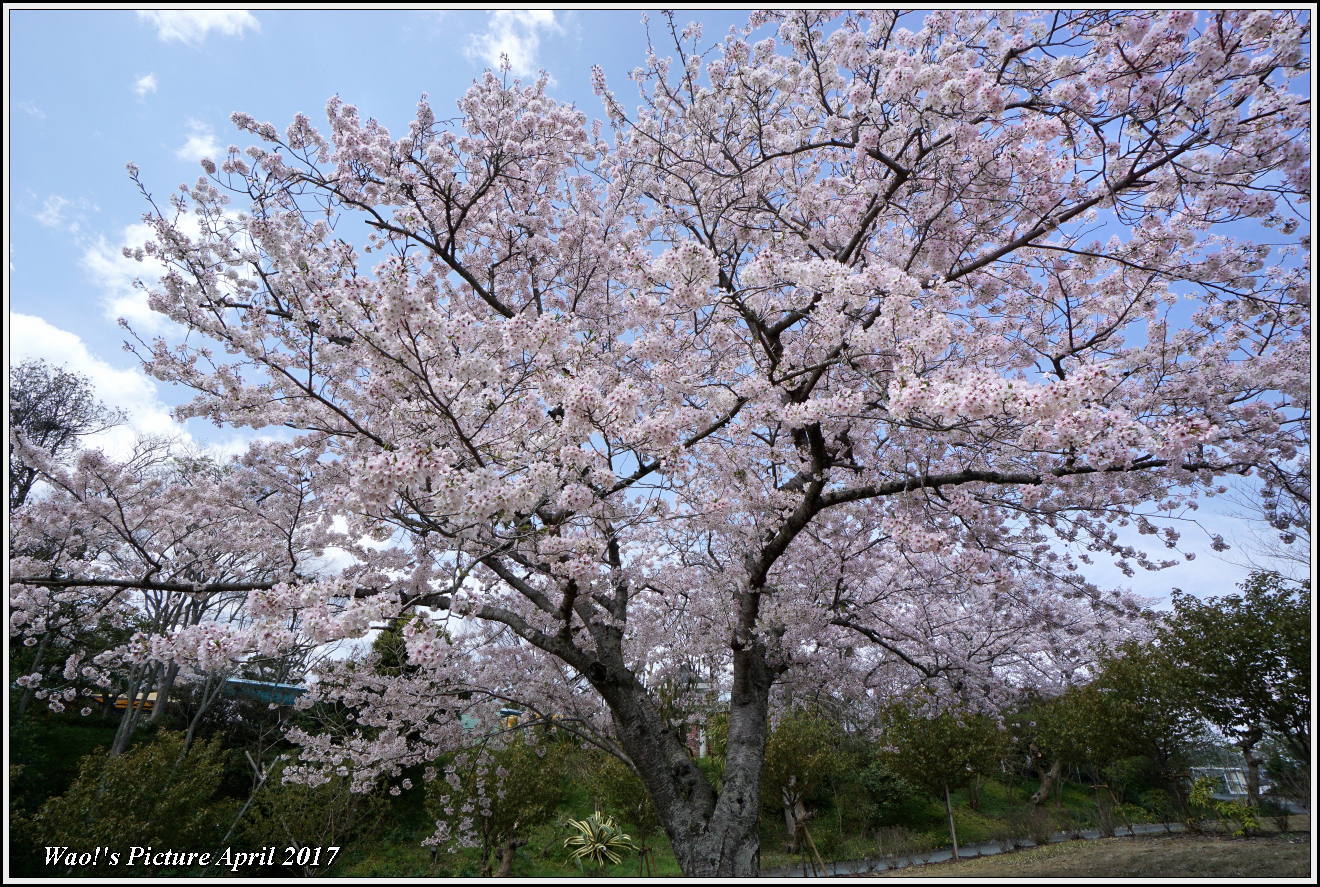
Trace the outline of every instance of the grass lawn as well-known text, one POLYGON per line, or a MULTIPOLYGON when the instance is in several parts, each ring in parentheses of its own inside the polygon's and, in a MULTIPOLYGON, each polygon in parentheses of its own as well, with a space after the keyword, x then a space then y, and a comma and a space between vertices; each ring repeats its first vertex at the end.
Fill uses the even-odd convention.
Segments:
POLYGON ((951 863, 941 863, 900 870, 883 877, 994 878, 1100 877, 1195 878, 1304 878, 1310 875, 1310 832, 1245 838, 1179 835, 1076 841, 996 856, 951 863))

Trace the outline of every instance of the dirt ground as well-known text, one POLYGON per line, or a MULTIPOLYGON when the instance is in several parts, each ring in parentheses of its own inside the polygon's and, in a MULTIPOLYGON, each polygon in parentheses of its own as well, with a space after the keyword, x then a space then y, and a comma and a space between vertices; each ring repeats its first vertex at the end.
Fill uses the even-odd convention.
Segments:
POLYGON ((1125 877, 1142 878, 1304 878, 1310 876, 1311 836, 1310 832, 1247 838, 1220 836, 1175 835, 1079 841, 965 861, 918 866, 890 873, 883 877, 998 878, 1048 878, 1125 877))

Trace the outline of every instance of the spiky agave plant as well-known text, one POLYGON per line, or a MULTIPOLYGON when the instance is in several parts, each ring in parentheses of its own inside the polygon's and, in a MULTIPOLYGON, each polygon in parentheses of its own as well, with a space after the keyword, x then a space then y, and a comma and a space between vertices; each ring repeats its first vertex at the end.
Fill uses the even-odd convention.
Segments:
POLYGON ((580 862, 588 860, 602 867, 608 862, 615 865, 622 861, 620 851, 637 849, 633 839, 621 829, 611 817, 596 811, 590 816, 581 820, 568 819, 567 825, 576 832, 564 841, 565 848, 574 848, 571 857, 580 862))

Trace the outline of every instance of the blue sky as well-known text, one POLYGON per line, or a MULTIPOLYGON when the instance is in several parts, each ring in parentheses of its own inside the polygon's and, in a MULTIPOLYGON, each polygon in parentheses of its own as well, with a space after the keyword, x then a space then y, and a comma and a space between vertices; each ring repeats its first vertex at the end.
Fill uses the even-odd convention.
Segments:
MULTIPOLYGON (((507 53, 513 74, 528 79, 543 69, 552 77, 555 97, 576 103, 591 117, 603 116, 589 79, 591 65, 601 65, 621 99, 632 94, 625 75, 643 59, 647 36, 640 11, 354 11, 232 10, 141 13, 128 10, 9 10, 9 179, 10 361, 42 356, 92 377, 103 399, 128 410, 131 423, 99 442, 111 451, 125 451, 133 432, 178 433, 167 409, 187 398, 149 381, 122 347, 125 336, 115 320, 122 315, 148 335, 156 324, 131 284, 144 267, 121 257, 123 245, 141 243, 143 202, 125 172, 127 162, 140 166, 145 184, 159 197, 198 177, 200 156, 219 157, 229 143, 248 144, 228 120, 239 109, 282 128, 300 110, 320 123, 326 100, 335 93, 399 133, 411 118, 419 95, 425 91, 442 118, 473 79, 507 53)), ((1198 544, 1198 562, 1172 571, 1125 580, 1116 571, 1098 567, 1094 578, 1160 596, 1172 585, 1222 594, 1244 574, 1198 544)), ((243 438, 193 420, 182 431, 199 444, 234 452, 243 438)), ((745 13, 683 11, 677 21, 701 20, 709 41, 745 19, 745 13)), ((1231 540, 1246 537, 1235 521, 1207 512, 1206 523, 1231 540)), ((651 30, 661 47, 666 39, 662 17, 651 14, 651 30)))
MULTIPOLYGON (((588 79, 592 64, 600 64, 626 94, 625 73, 643 59, 646 37, 641 12, 503 11, 358 11, 228 10, 143 13, 129 10, 10 10, 9 163, 11 359, 47 356, 95 377, 104 397, 126 407, 138 430, 165 432, 174 429, 166 410, 186 396, 153 385, 136 371, 136 361, 122 350, 121 315, 147 334, 158 324, 131 285, 144 267, 121 256, 121 248, 144 239, 140 218, 146 206, 125 173, 125 164, 136 163, 147 186, 158 197, 198 177, 200 156, 219 157, 228 144, 249 144, 228 118, 239 110, 282 127, 299 111, 323 122, 325 101, 335 93, 400 133, 412 118, 419 95, 426 91, 442 118, 475 77, 507 54, 513 75, 532 80, 543 68, 552 78, 555 97, 576 103, 591 117, 602 116, 588 79)), ((745 19, 742 13, 701 14, 711 38, 745 19)), ((224 443, 224 433, 194 420, 186 429, 199 443, 224 443)), ((105 443, 114 450, 126 446, 130 432, 124 428, 105 443)), ((662 40, 661 17, 652 13, 652 31, 662 40)))

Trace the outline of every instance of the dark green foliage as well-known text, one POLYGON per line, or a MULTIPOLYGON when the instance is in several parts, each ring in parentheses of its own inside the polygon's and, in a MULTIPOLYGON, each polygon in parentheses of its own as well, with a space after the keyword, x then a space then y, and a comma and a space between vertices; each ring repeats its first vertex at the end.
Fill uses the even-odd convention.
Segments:
MULTIPOLYGON (((214 842, 223 835, 238 806, 236 801, 216 798, 226 753, 217 740, 197 743, 184 756, 182 735, 165 732, 151 742, 138 745, 116 758, 98 752, 83 757, 77 778, 64 794, 46 801, 23 827, 35 845, 59 845, 87 851, 101 845, 124 849, 131 845, 160 847, 181 851, 214 849, 214 842)), ((50 876, 66 874, 43 868, 40 873, 50 876)), ((163 874, 144 869, 136 874, 163 874)))
POLYGON ((1243 594, 1201 600, 1186 594, 1175 595, 1173 617, 1161 628, 1160 643, 1183 673, 1197 711, 1249 753, 1267 735, 1277 736, 1300 761, 1310 759, 1310 594, 1308 585, 1287 581, 1275 573, 1257 571, 1241 586, 1243 594))
POLYGON ((1093 778, 1104 781, 1106 768, 1120 767, 1110 775, 1119 776, 1125 790, 1160 787, 1179 795, 1186 774, 1189 758, 1197 742, 1204 738, 1204 724, 1194 705, 1184 675, 1166 652, 1158 647, 1129 643, 1104 661, 1095 681, 1078 691, 1077 714, 1087 734, 1084 760, 1093 778), (1118 765, 1119 760, 1144 757, 1149 781, 1140 785, 1129 777, 1139 769, 1133 764, 1118 765))
POLYGON ((913 807, 928 808, 929 802, 913 784, 901 776, 892 765, 877 757, 856 773, 856 783, 871 804, 874 825, 895 825, 913 821, 913 807))
POLYGON ((994 771, 1003 752, 1006 737, 989 717, 975 713, 944 711, 930 717, 906 706, 895 706, 886 713, 885 741, 889 749, 884 758, 901 777, 933 794, 941 797, 946 789, 953 790, 967 785, 978 774, 986 774, 994 771))
POLYGON ((113 741, 116 725, 96 717, 81 718, 73 714, 56 715, 36 708, 24 716, 12 718, 9 723, 9 748, 11 765, 21 769, 10 779, 10 803, 25 813, 32 813, 50 798, 66 791, 78 774, 80 761, 89 753, 105 751, 113 741))
POLYGON ((952 810, 951 791, 966 786, 974 786, 979 778, 994 771, 1006 748, 1006 735, 991 718, 974 712, 945 710, 935 714, 924 714, 902 704, 888 710, 885 720, 886 759, 902 777, 944 801, 950 836, 955 848, 958 844, 956 817, 952 810))
POLYGON ((1310 760, 1296 758, 1282 742, 1268 742, 1265 748, 1264 762, 1265 772, 1272 784, 1269 797, 1282 802, 1294 802, 1305 806, 1309 804, 1310 796, 1310 760))
POLYGON ((633 770, 615 757, 602 753, 583 753, 583 763, 589 764, 591 792, 599 809, 616 816, 641 846, 646 846, 649 839, 661 830, 661 823, 643 783, 633 770))
POLYGON ((372 653, 376 658, 372 668, 380 675, 398 676, 416 671, 415 667, 409 664, 403 630, 408 621, 407 617, 397 617, 390 620, 372 642, 372 653))
POLYGON ((842 777, 854 771, 857 763, 848 752, 846 736, 838 723, 818 713, 803 709, 795 709, 784 716, 776 723, 768 739, 762 775, 762 805, 769 811, 782 810, 785 793, 793 795, 809 806, 819 806, 829 798, 830 790, 839 784, 842 777))

